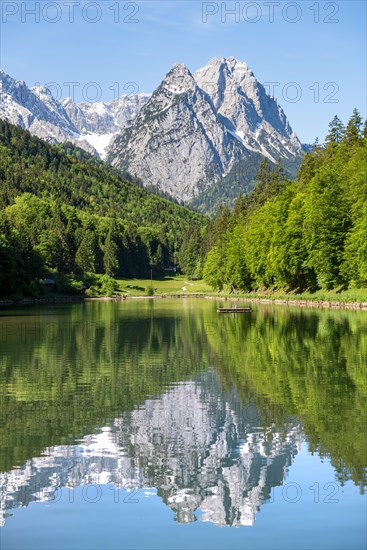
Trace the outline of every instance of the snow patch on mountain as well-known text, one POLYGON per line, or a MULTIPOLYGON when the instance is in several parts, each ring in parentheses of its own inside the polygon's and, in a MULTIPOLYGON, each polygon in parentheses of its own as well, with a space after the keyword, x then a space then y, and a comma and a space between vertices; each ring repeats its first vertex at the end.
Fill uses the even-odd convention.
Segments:
POLYGON ((112 139, 116 135, 115 133, 105 134, 87 133, 83 135, 81 139, 86 140, 99 154, 103 161, 106 157, 106 151, 112 139))

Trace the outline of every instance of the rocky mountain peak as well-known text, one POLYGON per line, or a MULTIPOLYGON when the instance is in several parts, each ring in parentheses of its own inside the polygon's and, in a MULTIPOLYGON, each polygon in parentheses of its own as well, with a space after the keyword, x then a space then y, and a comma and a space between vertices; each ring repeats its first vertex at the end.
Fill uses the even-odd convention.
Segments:
POLYGON ((198 84, 210 97, 219 114, 228 122, 228 126, 249 150, 259 152, 273 161, 278 157, 288 158, 290 152, 293 155, 301 153, 301 146, 277 100, 268 94, 262 84, 258 82, 252 71, 247 64, 232 57, 227 58, 213 59, 204 67, 194 73, 194 77, 198 84), (290 143, 292 149, 287 151, 285 147, 286 142, 290 143))
POLYGON ((183 63, 174 65, 134 120, 109 146, 107 158, 113 165, 137 175, 148 185, 156 186, 181 200, 189 200, 203 192, 230 172, 241 159, 250 159, 251 170, 246 171, 248 178, 253 178, 259 158, 267 157, 274 162, 277 158, 294 159, 301 151, 301 145, 292 130, 282 110, 275 100, 268 95, 247 64, 232 57, 212 58, 207 65, 193 74, 183 63))
POLYGON ((189 91, 194 89, 196 87, 196 83, 190 71, 185 65, 181 64, 175 64, 172 68, 167 74, 161 83, 161 87, 167 91, 172 94, 183 94, 189 91))
POLYGON ((244 86, 245 82, 257 82, 253 74, 247 64, 232 57, 223 57, 220 59, 214 58, 206 65, 194 73, 194 77, 200 87, 212 97, 217 100, 216 95, 225 88, 228 92, 232 87, 235 92, 237 87, 244 86))
POLYGON ((216 180, 224 174, 226 164, 232 162, 234 158, 240 158, 241 153, 235 139, 227 131, 225 125, 218 119, 217 112, 209 97, 198 85, 193 75, 185 65, 175 64, 167 74, 148 102, 140 111, 130 126, 124 129, 109 146, 107 160, 116 167, 129 170, 133 174, 138 174, 146 185, 153 185, 182 200, 188 200, 199 193, 201 189, 206 188, 211 180, 216 180))
POLYGON ((7 96, 13 96, 17 102, 22 103, 27 88, 24 81, 18 81, 13 78, 4 71, 5 70, 0 69, 0 87, 1 101, 4 102, 7 100, 7 96))
POLYGON ((52 94, 49 88, 45 86, 36 86, 31 88, 30 87, 31 92, 32 92, 39 97, 42 96, 49 98, 53 98, 52 94))
POLYGON ((233 76, 248 73, 252 75, 252 71, 246 63, 232 56, 227 57, 223 57, 219 59, 218 58, 214 58, 209 62, 207 66, 211 64, 213 66, 218 66, 222 68, 226 68, 229 73, 233 76))

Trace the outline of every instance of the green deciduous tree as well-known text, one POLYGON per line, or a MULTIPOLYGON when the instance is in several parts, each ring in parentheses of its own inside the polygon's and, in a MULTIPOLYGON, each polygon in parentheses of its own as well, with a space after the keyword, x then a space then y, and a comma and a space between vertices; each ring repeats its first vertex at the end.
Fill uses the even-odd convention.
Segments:
POLYGON ((203 274, 204 280, 215 290, 221 291, 225 283, 225 265, 223 261, 223 257, 220 250, 216 245, 208 253, 204 267, 203 274))
POLYGON ((215 219, 208 226, 204 249, 210 251, 205 262, 204 274, 215 288, 227 288, 244 290, 262 288, 284 288, 301 291, 366 285, 366 244, 367 164, 367 140, 361 129, 362 120, 355 109, 346 130, 338 117, 334 117, 324 147, 316 144, 311 152, 306 155, 300 169, 296 182, 288 182, 279 162, 274 169, 266 158, 260 166, 254 191, 247 197, 239 198, 232 213, 220 211, 215 219))
POLYGON ((356 222, 346 239, 344 255, 341 270, 346 280, 349 280, 351 287, 367 287, 367 203, 365 203, 362 210, 361 216, 356 222))

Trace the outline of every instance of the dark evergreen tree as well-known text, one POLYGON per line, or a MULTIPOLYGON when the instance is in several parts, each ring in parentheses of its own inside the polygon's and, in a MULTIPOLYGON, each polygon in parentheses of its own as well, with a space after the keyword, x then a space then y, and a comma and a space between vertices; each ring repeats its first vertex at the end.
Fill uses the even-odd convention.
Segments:
POLYGON ((357 109, 354 109, 352 115, 347 124, 344 135, 344 140, 348 145, 352 145, 356 143, 360 139, 361 135, 362 119, 357 109))
MULTIPOLYGON (((159 270, 174 262, 182 242, 182 236, 190 226, 202 228, 207 223, 203 216, 153 195, 129 181, 122 179, 118 171, 70 144, 50 145, 18 127, 0 119, 0 213, 10 228, 7 236, 0 232, 2 241, 1 260, 3 266, 1 279, 5 295, 12 287, 13 261, 18 258, 19 273, 23 273, 21 265, 23 255, 19 243, 28 243, 31 248, 29 258, 38 258, 43 264, 42 274, 49 270, 51 275, 93 272, 104 273, 106 265, 109 273, 115 273, 118 259, 121 275, 143 277, 149 274, 150 256, 156 255, 159 246, 158 256, 159 270), (110 228, 114 227, 111 241, 107 240, 107 252, 104 245, 110 228)), ((15 285, 21 294, 24 288, 17 279, 15 285)), ((31 282, 22 275, 25 286, 31 282)))
POLYGON ((81 233, 80 242, 78 248, 76 252, 75 261, 77 268, 84 274, 88 272, 94 273, 96 271, 97 249, 97 244, 95 234, 89 229, 84 229, 81 233))
POLYGON ((118 247, 115 241, 111 229, 107 235, 104 245, 104 257, 103 255, 104 272, 108 275, 112 277, 116 276, 119 270, 118 253, 118 247))
POLYGON ((326 137, 325 142, 328 144, 332 144, 339 143, 341 142, 344 135, 345 128, 342 122, 336 114, 329 124, 329 131, 326 137))

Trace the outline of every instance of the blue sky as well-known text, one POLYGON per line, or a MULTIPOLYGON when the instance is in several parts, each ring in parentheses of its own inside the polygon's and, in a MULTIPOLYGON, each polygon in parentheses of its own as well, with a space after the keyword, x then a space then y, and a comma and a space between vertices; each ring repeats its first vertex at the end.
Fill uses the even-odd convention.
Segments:
POLYGON ((45 0, 31 1, 1 0, 1 67, 12 76, 25 81, 29 85, 54 83, 50 88, 54 95, 65 97, 72 94, 75 100, 113 99, 114 95, 139 91, 152 92, 175 62, 184 63, 193 71, 206 64, 212 57, 233 56, 247 62, 260 82, 269 84, 301 141, 308 143, 325 136, 329 122, 336 113, 346 122, 355 106, 366 117, 366 1, 267 1, 221 2, 150 0, 136 2, 124 1, 45 0))

